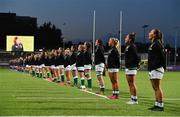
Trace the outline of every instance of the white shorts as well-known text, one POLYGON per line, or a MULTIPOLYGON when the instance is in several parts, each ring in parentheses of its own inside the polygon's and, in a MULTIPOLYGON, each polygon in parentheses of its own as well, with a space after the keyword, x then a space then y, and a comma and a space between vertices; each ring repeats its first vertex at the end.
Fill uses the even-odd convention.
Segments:
POLYGON ((42 64, 39 66, 44 67, 45 67, 45 64, 42 64))
POLYGON ((125 70, 125 74, 128 75, 136 75, 137 74, 137 70, 135 69, 136 70, 131 70, 127 68, 125 70))
POLYGON ((59 67, 57 66, 54 67, 55 70, 59 70, 59 67))
POLYGON ((38 66, 34 65, 33 64, 33 68, 36 68, 38 66))
POLYGON ((160 68, 159 68, 155 70, 150 71, 149 74, 149 79, 162 79, 164 74, 164 68, 162 67, 160 68))
POLYGON ((100 63, 100 64, 95 65, 95 68, 96 72, 103 72, 104 70, 105 64, 104 63, 100 63))
POLYGON ((50 67, 51 69, 55 69, 56 68, 55 65, 51 65, 50 67))
POLYGON ((119 72, 119 69, 114 68, 110 68, 109 67, 108 72, 112 73, 115 72, 119 72))
POLYGON ((40 66, 36 65, 35 68, 38 69, 39 69, 40 66))
POLYGON ((76 64, 72 64, 74 65, 71 65, 71 70, 75 71, 76 70, 77 70, 76 64))
POLYGON ((71 66, 69 64, 66 68, 65 66, 65 71, 70 71, 71 70, 71 66))
POLYGON ((84 65, 84 70, 91 70, 92 66, 90 65, 84 65))
POLYGON ((40 66, 37 67, 40 69, 44 68, 40 65, 40 66))
POLYGON ((58 67, 58 69, 64 69, 64 65, 60 65, 56 67, 58 67))
POLYGON ((27 69, 28 68, 32 67, 30 65, 26 65, 27 69))
POLYGON ((84 67, 77 67, 78 71, 83 72, 84 72, 84 67))

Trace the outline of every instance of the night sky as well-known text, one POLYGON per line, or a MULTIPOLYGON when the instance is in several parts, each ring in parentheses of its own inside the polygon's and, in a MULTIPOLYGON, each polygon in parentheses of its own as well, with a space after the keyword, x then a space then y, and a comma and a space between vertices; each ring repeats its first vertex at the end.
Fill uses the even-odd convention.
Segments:
MULTIPOLYGON (((72 40, 91 40, 92 38, 93 10, 96 10, 96 38, 101 38, 109 33, 113 34, 117 34, 119 29, 119 13, 122 9, 123 13, 123 35, 132 32, 137 32, 137 41, 143 41, 143 30, 142 26, 145 24, 148 24, 147 32, 153 28, 159 28, 164 34, 165 44, 169 43, 174 47, 175 30, 175 26, 180 26, 180 0, 0 0, 0 12, 9 12, 16 13, 20 16, 29 16, 38 18, 38 25, 42 24, 46 21, 50 21, 62 30, 66 41, 72 40)), ((180 40, 179 38, 178 43, 180 47, 180 40)))

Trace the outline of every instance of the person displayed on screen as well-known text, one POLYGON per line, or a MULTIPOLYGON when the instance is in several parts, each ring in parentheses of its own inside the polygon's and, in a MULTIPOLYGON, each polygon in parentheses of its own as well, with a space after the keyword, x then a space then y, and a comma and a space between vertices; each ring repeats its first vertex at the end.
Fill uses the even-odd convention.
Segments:
POLYGON ((15 37, 13 41, 14 43, 12 46, 12 51, 18 52, 16 51, 21 52, 23 51, 23 44, 21 43, 19 38, 17 37, 15 37))

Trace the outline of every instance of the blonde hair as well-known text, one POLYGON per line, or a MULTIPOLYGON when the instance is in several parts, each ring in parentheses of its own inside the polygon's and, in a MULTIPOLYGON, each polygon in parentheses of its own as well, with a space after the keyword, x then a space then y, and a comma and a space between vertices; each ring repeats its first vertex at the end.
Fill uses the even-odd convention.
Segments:
POLYGON ((114 45, 117 49, 119 46, 119 40, 117 38, 111 37, 110 40, 112 40, 114 44, 114 45))

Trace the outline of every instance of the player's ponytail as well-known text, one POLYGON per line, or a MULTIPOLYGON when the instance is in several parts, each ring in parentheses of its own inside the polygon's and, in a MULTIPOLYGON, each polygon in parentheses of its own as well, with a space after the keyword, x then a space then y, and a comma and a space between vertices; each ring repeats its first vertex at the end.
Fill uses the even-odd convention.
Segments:
POLYGON ((112 40, 114 44, 114 47, 118 48, 119 46, 119 40, 117 38, 111 37, 110 40, 112 40))
POLYGON ((158 29, 152 29, 154 30, 155 38, 155 39, 159 40, 162 45, 164 43, 163 39, 163 35, 161 31, 158 29))
POLYGON ((118 48, 119 46, 119 41, 116 37, 114 43, 115 41, 115 47, 118 48))
POLYGON ((134 43, 135 42, 136 34, 135 32, 131 32, 133 33, 129 34, 129 38, 131 39, 131 43, 134 43))

